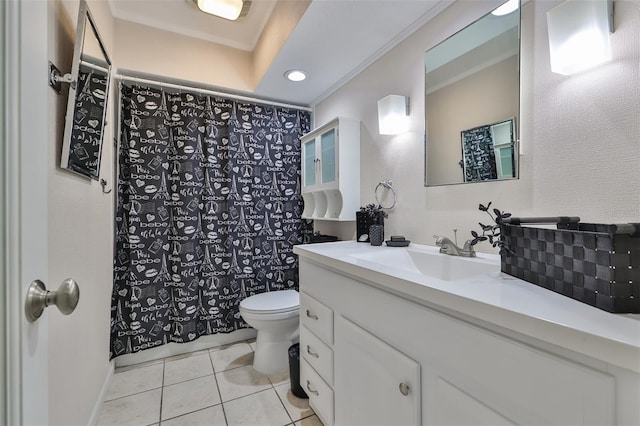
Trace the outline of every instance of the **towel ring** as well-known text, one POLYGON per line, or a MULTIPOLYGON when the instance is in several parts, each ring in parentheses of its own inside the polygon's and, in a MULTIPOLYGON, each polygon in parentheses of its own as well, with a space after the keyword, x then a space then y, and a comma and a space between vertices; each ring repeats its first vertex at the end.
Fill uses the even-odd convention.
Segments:
POLYGON ((392 185, 392 181, 390 180, 385 180, 378 183, 374 191, 376 201, 381 208, 386 209, 392 209, 395 207, 396 203, 396 199, 397 197, 394 189, 392 185), (390 206, 384 206, 380 201, 378 195, 378 190, 381 186, 384 188, 386 188, 392 192, 393 196, 393 201, 390 206))

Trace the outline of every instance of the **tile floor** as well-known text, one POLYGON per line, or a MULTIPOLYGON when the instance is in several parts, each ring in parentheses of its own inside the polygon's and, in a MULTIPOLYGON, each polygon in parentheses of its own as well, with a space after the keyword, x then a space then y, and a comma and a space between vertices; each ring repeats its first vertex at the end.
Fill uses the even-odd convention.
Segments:
POLYGON ((323 426, 308 404, 308 400, 295 397, 291 392, 288 372, 271 376, 263 375, 252 369, 254 342, 248 341, 122 368, 116 370, 111 386, 98 419, 98 425, 127 425, 144 426, 148 425, 181 426, 194 425, 227 426, 244 425, 251 426, 266 425, 323 426))

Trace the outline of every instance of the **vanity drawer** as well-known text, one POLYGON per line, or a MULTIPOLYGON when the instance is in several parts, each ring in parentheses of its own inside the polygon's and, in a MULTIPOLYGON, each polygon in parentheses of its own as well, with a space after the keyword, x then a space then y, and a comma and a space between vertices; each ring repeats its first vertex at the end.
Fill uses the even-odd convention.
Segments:
POLYGON ((304 358, 329 385, 333 384, 333 352, 331 348, 325 344, 316 336, 304 326, 302 326, 300 332, 300 350, 304 358))
POLYGON ((332 309, 326 306, 312 297, 302 291, 300 294, 300 308, 301 324, 305 326, 317 336, 325 343, 329 345, 333 345, 333 313, 332 309))
POLYGON ((333 391, 331 388, 310 365, 305 359, 300 359, 300 371, 301 385, 309 397, 309 403, 317 415, 325 426, 333 425, 334 421, 334 400, 333 391))

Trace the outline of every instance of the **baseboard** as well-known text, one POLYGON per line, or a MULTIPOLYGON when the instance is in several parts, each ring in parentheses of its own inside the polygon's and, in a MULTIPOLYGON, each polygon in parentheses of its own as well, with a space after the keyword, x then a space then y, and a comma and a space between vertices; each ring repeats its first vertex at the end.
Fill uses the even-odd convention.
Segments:
POLYGON ((110 389, 114 374, 115 364, 112 360, 109 364, 109 369, 106 376, 101 389, 97 400, 95 404, 88 422, 88 426, 94 426, 96 425, 106 397, 110 389))
POLYGON ((115 368, 137 364, 198 351, 212 348, 245 340, 251 339, 256 337, 257 331, 252 328, 245 328, 226 334, 218 334, 203 336, 193 342, 185 343, 170 343, 157 347, 131 354, 126 354, 115 358, 115 368))

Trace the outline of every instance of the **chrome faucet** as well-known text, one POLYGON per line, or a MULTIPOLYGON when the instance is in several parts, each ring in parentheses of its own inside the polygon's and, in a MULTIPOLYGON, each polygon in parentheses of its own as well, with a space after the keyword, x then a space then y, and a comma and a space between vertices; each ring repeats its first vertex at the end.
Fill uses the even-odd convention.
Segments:
POLYGON ((448 254, 453 256, 474 257, 476 256, 471 240, 467 240, 462 249, 455 244, 448 238, 436 235, 434 235, 436 245, 440 248, 440 253, 448 254))

